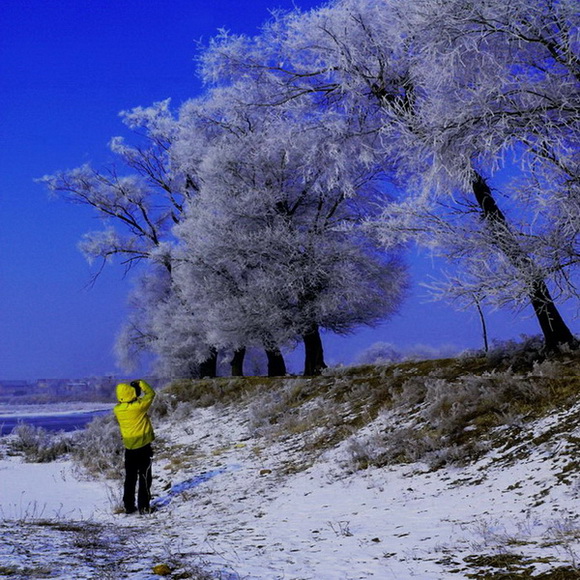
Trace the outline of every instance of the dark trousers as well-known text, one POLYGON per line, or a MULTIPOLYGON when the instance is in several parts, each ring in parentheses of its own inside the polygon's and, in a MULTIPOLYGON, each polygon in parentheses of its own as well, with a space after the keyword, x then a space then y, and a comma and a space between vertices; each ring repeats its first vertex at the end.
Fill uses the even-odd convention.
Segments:
POLYGON ((135 500, 135 493, 138 482, 137 508, 141 511, 149 509, 151 494, 152 473, 151 468, 153 452, 150 444, 140 448, 132 450, 128 449, 125 450, 125 476, 123 501, 126 512, 131 512, 136 511, 135 500))

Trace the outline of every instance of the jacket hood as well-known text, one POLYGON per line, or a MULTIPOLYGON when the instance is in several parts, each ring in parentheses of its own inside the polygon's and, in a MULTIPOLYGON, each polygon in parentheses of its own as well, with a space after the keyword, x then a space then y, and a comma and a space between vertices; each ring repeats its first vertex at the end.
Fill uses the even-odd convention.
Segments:
POLYGON ((122 403, 127 403, 137 399, 135 388, 128 384, 124 383, 119 383, 116 388, 116 393, 118 401, 122 403))

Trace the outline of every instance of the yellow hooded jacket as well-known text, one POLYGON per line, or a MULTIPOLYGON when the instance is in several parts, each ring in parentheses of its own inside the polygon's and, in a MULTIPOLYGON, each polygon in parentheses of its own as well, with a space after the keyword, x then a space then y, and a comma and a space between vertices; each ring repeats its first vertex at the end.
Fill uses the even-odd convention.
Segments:
POLYGON ((124 445, 127 449, 138 449, 152 442, 155 438, 153 428, 147 412, 151 405, 156 394, 149 384, 144 381, 140 380, 139 383, 143 394, 139 399, 136 395, 135 388, 128 384, 124 383, 117 385, 116 392, 119 402, 114 408, 114 413, 118 421, 124 445))

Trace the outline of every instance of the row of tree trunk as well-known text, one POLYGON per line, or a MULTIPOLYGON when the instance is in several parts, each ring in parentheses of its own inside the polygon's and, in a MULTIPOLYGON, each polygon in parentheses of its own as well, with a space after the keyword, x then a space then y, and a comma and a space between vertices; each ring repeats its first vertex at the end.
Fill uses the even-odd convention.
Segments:
MULTIPOLYGON (((315 325, 306 333, 302 337, 305 351, 304 376, 312 376, 319 375, 327 366, 324 361, 324 350, 319 328, 315 325)), ((287 372, 284 356, 278 348, 266 348, 265 352, 267 359, 267 372, 269 377, 278 377, 285 376, 287 372)), ((213 348, 209 357, 199 367, 199 375, 203 378, 213 378, 217 376, 218 351, 213 348)), ((231 376, 236 377, 244 376, 243 368, 246 352, 246 348, 238 348, 234 353, 230 362, 231 370, 231 376)))

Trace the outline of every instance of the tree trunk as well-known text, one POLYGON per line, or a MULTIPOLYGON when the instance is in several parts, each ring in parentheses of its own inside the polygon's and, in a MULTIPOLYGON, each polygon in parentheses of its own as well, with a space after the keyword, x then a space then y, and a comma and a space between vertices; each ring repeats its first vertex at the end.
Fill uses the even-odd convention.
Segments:
POLYGON ((479 299, 475 296, 475 304, 480 318, 482 329, 482 333, 484 345, 484 352, 487 353, 489 352, 489 346, 488 337, 487 326, 483 310, 480 303, 479 299))
POLYGON ((243 346, 242 348, 236 349, 232 358, 231 363, 231 377, 244 377, 243 366, 246 350, 243 346))
POLYGON ((545 346, 548 351, 556 351, 560 345, 568 345, 575 349, 579 344, 565 323, 554 303, 548 288, 543 280, 539 280, 534 283, 530 297, 533 308, 545 338, 545 346))
POLYGON ((324 355, 322 342, 318 326, 314 325, 309 331, 302 336, 305 350, 304 376, 311 376, 320 375, 323 370, 327 366, 324 361, 324 355))
POLYGON ((215 378, 217 374, 217 360, 218 354, 216 348, 211 348, 209 357, 199 365, 199 372, 200 378, 215 378))
MULTIPOLYGON (((472 185, 475 197, 484 217, 492 226, 497 228, 496 244, 507 257, 516 270, 523 272, 524 268, 529 271, 534 269, 532 259, 522 250, 517 240, 511 231, 504 215, 497 205, 489 187, 482 176, 477 175, 472 185)), ((573 347, 577 347, 577 341, 565 323, 554 303, 548 288, 542 276, 538 273, 537 277, 532 280, 529 298, 543 334, 547 350, 554 350, 560 345, 565 344, 573 347)))
POLYGON ((285 363, 284 358, 280 350, 276 348, 271 348, 265 350, 268 362, 268 377, 276 377, 285 376, 287 371, 285 363))

